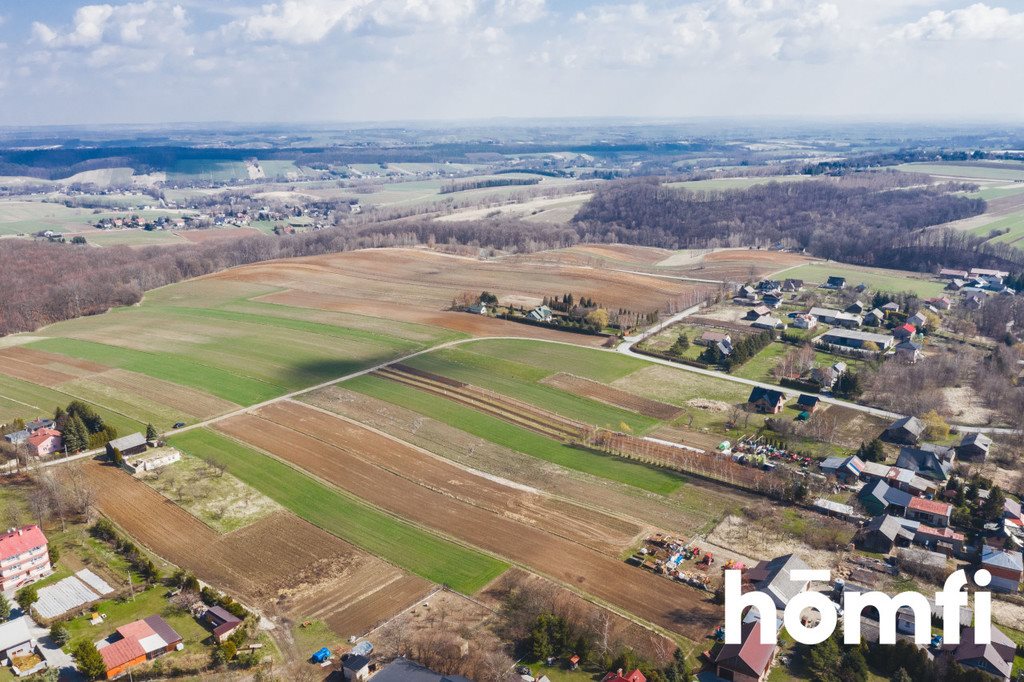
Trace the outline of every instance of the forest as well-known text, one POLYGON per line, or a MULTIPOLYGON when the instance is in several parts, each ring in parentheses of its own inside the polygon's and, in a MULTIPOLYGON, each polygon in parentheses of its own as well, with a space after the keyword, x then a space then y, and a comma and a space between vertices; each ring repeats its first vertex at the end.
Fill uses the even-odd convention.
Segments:
POLYGON ((1019 271, 1024 254, 1014 249, 981 244, 984 239, 949 230, 925 228, 980 214, 985 210, 985 201, 954 194, 962 185, 922 186, 909 174, 881 172, 803 182, 769 183, 751 188, 711 192, 692 192, 666 187, 653 178, 611 182, 597 191, 592 200, 582 207, 573 222, 582 241, 611 241, 675 249, 738 246, 779 247, 806 251, 816 256, 862 265, 933 271, 942 266, 975 267, 984 263, 1019 271))

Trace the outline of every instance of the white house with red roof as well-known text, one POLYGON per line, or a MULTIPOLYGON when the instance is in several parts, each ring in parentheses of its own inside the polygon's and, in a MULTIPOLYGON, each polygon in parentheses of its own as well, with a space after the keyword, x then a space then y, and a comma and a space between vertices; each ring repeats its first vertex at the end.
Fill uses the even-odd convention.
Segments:
POLYGON ((952 511, 952 505, 944 502, 914 496, 907 505, 906 518, 914 519, 935 527, 947 527, 950 523, 952 511))
POLYGON ((49 574, 52 570, 49 559, 47 538, 36 524, 16 529, 12 529, 0 536, 0 590, 5 591, 17 589, 24 585, 31 583, 49 574))
POLYGON ((62 433, 55 429, 44 427, 35 431, 27 438, 27 444, 36 456, 44 456, 63 449, 62 433))

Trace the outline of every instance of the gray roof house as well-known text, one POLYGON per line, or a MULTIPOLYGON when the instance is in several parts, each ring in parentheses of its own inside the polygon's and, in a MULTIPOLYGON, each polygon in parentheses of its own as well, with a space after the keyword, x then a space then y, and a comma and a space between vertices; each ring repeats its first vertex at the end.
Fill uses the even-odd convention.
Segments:
POLYGON ((997 627, 991 626, 991 638, 989 644, 983 644, 976 641, 975 631, 973 627, 964 628, 961 633, 959 645, 948 644, 943 646, 944 653, 962 666, 980 670, 999 679, 1008 681, 1011 675, 1017 645, 997 627))
POLYGON ((783 609, 793 597, 807 590, 809 581, 794 580, 791 575, 793 570, 808 570, 809 566, 799 557, 794 554, 788 554, 769 561, 762 561, 749 570, 745 578, 754 584, 757 590, 769 594, 778 608, 783 609))
POLYGON ((895 466, 913 471, 923 477, 938 481, 943 481, 948 479, 952 470, 955 453, 952 448, 925 443, 917 447, 906 446, 901 448, 895 466))
POLYGON ((434 672, 416 662, 399 657, 376 673, 373 677, 374 682, 471 682, 467 678, 460 676, 446 676, 434 672))
POLYGON ((958 457, 971 460, 979 460, 983 461, 987 458, 992 441, 989 437, 982 433, 973 432, 965 434, 959 445, 955 448, 958 457))
POLYGON ((886 439, 894 443, 911 444, 916 444, 920 439, 925 429, 925 424, 918 417, 908 416, 894 422, 885 430, 884 435, 886 439))

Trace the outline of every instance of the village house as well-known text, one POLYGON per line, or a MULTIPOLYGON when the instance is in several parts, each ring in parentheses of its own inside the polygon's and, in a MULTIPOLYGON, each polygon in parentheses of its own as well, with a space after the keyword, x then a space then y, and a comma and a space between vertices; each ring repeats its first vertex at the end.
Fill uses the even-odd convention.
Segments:
POLYGON ((783 299, 782 294, 768 293, 763 296, 763 301, 764 305, 772 309, 775 309, 781 306, 783 299))
POLYGON ((960 632, 960 644, 945 644, 942 648, 942 655, 966 668, 979 670, 1005 682, 1009 682, 1018 645, 993 624, 990 631, 990 644, 978 643, 974 627, 966 627, 960 632))
POLYGON ((952 557, 965 557, 965 538, 964 534, 947 527, 939 528, 922 523, 915 529, 913 541, 918 544, 930 550, 952 557))
POLYGON ((859 314, 841 311, 834 309, 818 307, 812 307, 808 312, 808 314, 815 316, 823 323, 853 329, 862 325, 864 321, 863 317, 859 314))
POLYGON ((893 301, 889 301, 881 306, 881 310, 886 314, 896 313, 900 311, 900 307, 899 304, 893 301))
POLYGON ((359 654, 349 655, 343 660, 342 666, 342 670, 344 678, 347 682, 363 682, 370 677, 371 669, 371 661, 367 656, 359 654))
POLYGON ((785 396, 782 392, 762 387, 754 387, 748 399, 747 403, 750 410, 760 413, 771 414, 777 414, 782 410, 786 400, 785 396))
POLYGON ((887 513, 898 516, 905 516, 907 508, 913 496, 908 492, 892 486, 882 477, 864 485, 858 495, 858 499, 867 511, 873 516, 887 513))
POLYGON ((819 342, 829 345, 857 350, 864 350, 867 345, 869 351, 875 352, 868 344, 872 344, 880 351, 888 350, 895 342, 892 336, 863 331, 842 329, 832 329, 817 338, 819 342))
POLYGON ((865 307, 864 302, 857 300, 846 308, 844 312, 859 315, 863 314, 865 307))
POLYGON ((846 371, 847 367, 846 363, 838 362, 828 367, 816 367, 811 369, 806 376, 807 381, 823 389, 830 389, 842 374, 846 371))
POLYGON ((814 316, 823 323, 828 324, 835 324, 836 316, 842 313, 838 309, 834 309, 821 307, 811 307, 807 314, 814 316))
POLYGON ((846 278, 838 276, 828 276, 826 283, 822 284, 822 288, 837 290, 845 289, 846 283, 846 278))
POLYGON ((526 315, 526 318, 532 321, 539 322, 549 322, 552 320, 553 314, 550 308, 542 305, 535 308, 526 315))
POLYGON ((864 316, 864 324, 870 326, 879 326, 885 321, 885 315, 879 308, 874 308, 864 316))
POLYGON ((712 330, 705 330, 699 337, 694 340, 695 344, 703 346, 711 346, 716 345, 722 342, 726 342, 731 345, 731 337, 729 333, 712 330))
POLYGON ((916 326, 908 322, 892 330, 893 337, 898 340, 910 340, 917 332, 916 326))
POLYGON ((203 621, 212 628, 212 634, 218 643, 223 643, 242 625, 242 620, 237 617, 222 607, 215 606, 208 609, 202 616, 203 621))
MULTIPOLYGON (((768 561, 762 561, 747 571, 743 576, 743 582, 747 591, 754 590, 766 593, 770 596, 778 609, 784 609, 791 599, 808 589, 809 581, 793 579, 792 570, 808 570, 808 566, 801 558, 794 554, 787 554, 768 561)), ((770 621, 775 614, 762 614, 762 617, 770 621)))
POLYGON ((793 322, 792 323, 794 328, 801 329, 812 329, 816 327, 819 322, 815 316, 808 313, 801 313, 792 318, 793 322))
POLYGON ((908 364, 914 364, 923 358, 922 350, 924 346, 913 341, 907 340, 897 344, 894 348, 894 357, 899 361, 908 364))
POLYGON ((750 324, 752 328, 772 330, 785 328, 785 324, 778 318, 770 315, 766 315, 758 318, 750 324))
POLYGON ((855 455, 844 457, 829 457, 820 464, 823 474, 834 476, 840 481, 845 483, 857 481, 863 472, 865 463, 855 455))
POLYGON ((907 547, 914 538, 914 530, 918 524, 912 521, 908 527, 906 520, 888 514, 881 514, 871 519, 861 530, 859 534, 861 545, 865 550, 888 555, 896 545, 907 547))
POLYGON ((904 468, 874 462, 865 462, 861 478, 867 482, 883 480, 891 487, 916 495, 926 494, 935 490, 937 484, 920 476, 915 472, 904 468))
POLYGON ((36 581, 52 572, 49 556, 47 539, 38 525, 30 525, 8 531, 0 536, 0 591, 13 590, 36 581))
POLYGON ((996 548, 984 545, 981 552, 981 567, 987 569, 993 575, 989 589, 993 591, 1016 594, 1019 590, 1021 581, 1024 576, 1024 563, 1021 552, 996 548))
POLYGON ((815 413, 820 404, 820 397, 808 394, 800 394, 796 404, 798 409, 809 414, 815 413))
POLYGON ((183 649, 182 639, 162 617, 155 615, 128 624, 118 628, 114 634, 96 644, 107 670, 106 679, 113 679, 121 675, 130 668, 168 652, 183 649))
POLYGON ((466 309, 469 313, 481 315, 485 315, 488 313, 488 309, 486 305, 480 302, 471 305, 466 309))
POLYGON ((804 286, 804 281, 800 279, 786 279, 782 286, 782 292, 797 292, 803 290, 804 286))
POLYGON ((943 268, 939 273, 939 277, 942 279, 968 279, 969 273, 964 270, 943 268))
POLYGON ((752 321, 764 316, 770 315, 771 309, 767 306, 762 304, 754 307, 745 314, 743 319, 752 321))
POLYGON ((737 644, 723 644, 712 655, 715 674, 719 678, 735 682, 764 682, 768 678, 777 650, 777 644, 760 644, 762 623, 759 619, 742 624, 741 633, 741 642, 737 644))
POLYGON ((901 447, 895 466, 910 470, 924 477, 937 481, 945 481, 950 476, 955 458, 955 452, 953 448, 924 443, 916 447, 907 446, 901 447))
POLYGON ((42 428, 33 432, 26 441, 27 445, 32 451, 34 455, 42 457, 60 451, 63 447, 62 432, 49 428, 42 428))
MULTIPOLYGON (((379 670, 373 677, 373 682, 470 682, 467 678, 455 675, 444 675, 436 673, 418 663, 403 657, 399 657, 379 670)), ((336 679, 331 676, 331 680, 336 679)))
MULTIPOLYGON (((23 616, 0 624, 0 666, 14 665, 13 660, 17 657, 28 656, 36 652, 37 642, 30 629, 35 625, 27 617, 23 616)), ((19 677, 46 667, 45 663, 30 670, 18 670, 19 677)))
POLYGON ((952 511, 952 505, 940 501, 914 497, 909 501, 906 511, 906 517, 913 520, 917 520, 934 527, 947 527, 950 522, 952 511))
POLYGON ((919 311, 907 318, 907 324, 918 328, 923 327, 927 325, 927 319, 924 314, 919 311))
POLYGON ((946 311, 950 310, 952 306, 952 301, 946 296, 928 299, 926 302, 937 310, 946 311))
POLYGON ((988 455, 992 444, 992 440, 984 434, 979 432, 972 432, 964 435, 959 445, 955 447, 957 456, 961 459, 975 461, 985 461, 988 455))
POLYGON ((646 676, 638 669, 633 670, 630 674, 625 674, 623 669, 618 669, 617 671, 608 673, 602 678, 602 682, 646 682, 646 676))
POLYGON ((883 435, 886 440, 895 443, 911 445, 918 443, 925 429, 925 424, 918 417, 909 416, 897 420, 886 429, 883 435))

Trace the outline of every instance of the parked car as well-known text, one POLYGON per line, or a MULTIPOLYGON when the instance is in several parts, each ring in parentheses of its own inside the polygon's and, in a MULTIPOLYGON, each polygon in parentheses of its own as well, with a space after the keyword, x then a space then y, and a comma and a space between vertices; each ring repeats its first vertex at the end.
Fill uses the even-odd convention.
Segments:
POLYGON ((174 429, 179 429, 184 427, 187 425, 183 422, 176 422, 173 426, 174 429))

